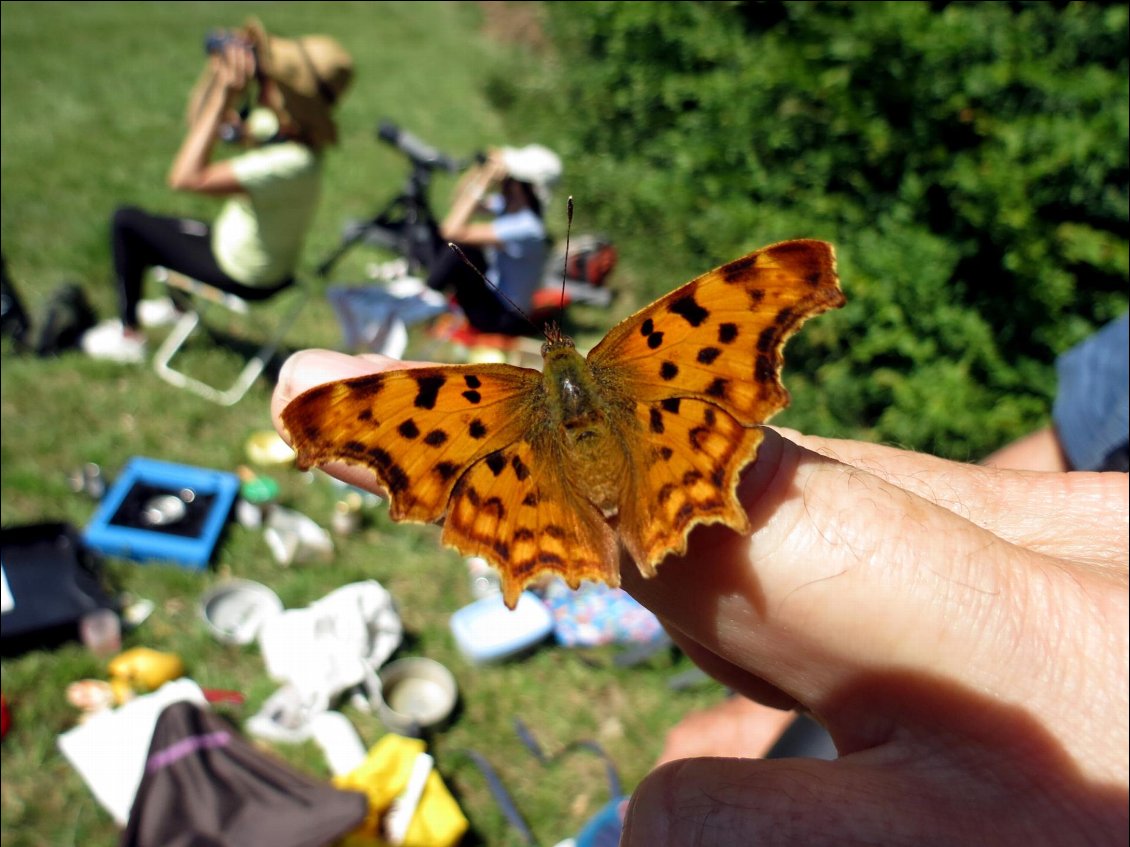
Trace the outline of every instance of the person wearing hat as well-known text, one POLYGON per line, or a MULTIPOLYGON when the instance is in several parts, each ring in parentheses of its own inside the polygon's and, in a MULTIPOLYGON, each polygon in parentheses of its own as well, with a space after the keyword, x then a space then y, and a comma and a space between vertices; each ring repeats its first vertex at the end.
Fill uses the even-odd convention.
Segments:
POLYGON ((241 30, 212 32, 205 41, 209 61, 188 102, 188 131, 167 175, 170 188, 225 198, 214 223, 153 214, 135 207, 118 208, 112 219, 112 252, 119 293, 120 319, 102 323, 83 336, 83 348, 93 357, 133 363, 145 359, 144 326, 156 326, 176 319, 176 305, 169 300, 141 301, 142 280, 146 270, 157 265, 249 300, 266 299, 291 283, 320 194, 323 150, 338 141, 333 112, 353 78, 351 55, 334 39, 320 34, 291 39, 268 35, 257 20, 250 20, 241 30), (238 143, 246 149, 232 158, 213 159, 220 138, 238 143))
POLYGON ((442 240, 457 244, 478 272, 468 267, 454 251, 440 249, 437 261, 429 273, 428 284, 433 289, 452 292, 471 326, 482 332, 518 335, 535 329, 522 312, 530 312, 533 295, 540 286, 549 245, 542 212, 549 201, 551 188, 561 177, 561 160, 551 151, 537 144, 524 147, 492 150, 483 163, 469 170, 459 182, 451 208, 440 227, 442 240))

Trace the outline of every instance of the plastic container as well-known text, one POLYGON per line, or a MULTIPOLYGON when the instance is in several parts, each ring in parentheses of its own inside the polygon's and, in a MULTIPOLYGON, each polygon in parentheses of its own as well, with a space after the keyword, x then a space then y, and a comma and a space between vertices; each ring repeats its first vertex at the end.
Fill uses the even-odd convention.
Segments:
POLYGON ((546 638, 553 629, 553 618, 546 606, 532 593, 523 591, 513 612, 505 607, 501 594, 488 596, 458 610, 451 616, 450 627, 458 647, 465 657, 476 664, 506 659, 531 648, 546 638))
POLYGON ((441 725, 451 714, 457 702, 458 690, 454 677, 447 668, 431 659, 415 657, 397 660, 384 667, 379 673, 381 688, 381 698, 378 704, 378 712, 382 721, 391 731, 407 736, 418 736, 441 725))

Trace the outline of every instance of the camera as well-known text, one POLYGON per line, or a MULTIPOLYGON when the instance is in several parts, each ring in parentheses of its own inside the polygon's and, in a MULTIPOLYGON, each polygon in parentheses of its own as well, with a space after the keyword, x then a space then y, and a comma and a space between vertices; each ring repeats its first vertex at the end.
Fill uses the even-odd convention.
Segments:
POLYGON ((220 29, 216 29, 208 32, 204 39, 204 51, 206 55, 211 55, 221 53, 230 44, 247 45, 246 39, 232 31, 220 29))

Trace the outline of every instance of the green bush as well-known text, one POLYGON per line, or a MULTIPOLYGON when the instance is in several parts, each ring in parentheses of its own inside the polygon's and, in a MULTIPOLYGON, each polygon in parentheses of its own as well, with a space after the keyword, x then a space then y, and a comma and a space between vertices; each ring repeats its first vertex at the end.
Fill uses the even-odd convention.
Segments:
MULTIPOLYGON (((813 323, 790 345, 788 381, 796 400, 784 422, 816 431, 883 440, 958 458, 975 458, 1045 421, 1055 389, 1054 356, 1127 308, 1128 248, 1127 7, 1085 3, 599 3, 549 3, 547 25, 557 52, 547 71, 519 94, 522 128, 555 139, 567 162, 567 190, 578 199, 579 228, 608 230, 620 244, 637 306, 705 269, 775 240, 808 235, 836 243, 848 307, 813 323)), ((497 80, 494 95, 517 96, 497 80)))

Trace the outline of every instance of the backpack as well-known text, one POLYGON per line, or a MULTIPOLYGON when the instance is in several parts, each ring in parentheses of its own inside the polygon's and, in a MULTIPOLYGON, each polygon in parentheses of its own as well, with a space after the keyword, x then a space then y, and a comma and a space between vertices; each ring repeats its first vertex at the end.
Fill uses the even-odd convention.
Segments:
POLYGON ((66 350, 79 346, 83 334, 95 325, 97 318, 81 287, 74 283, 64 283, 53 292, 48 301, 45 315, 35 346, 35 353, 42 357, 54 356, 66 350))
POLYGON ((566 276, 570 279, 583 282, 595 287, 601 287, 617 263, 618 255, 615 247, 609 238, 598 235, 583 235, 577 238, 570 250, 566 267, 566 276))

